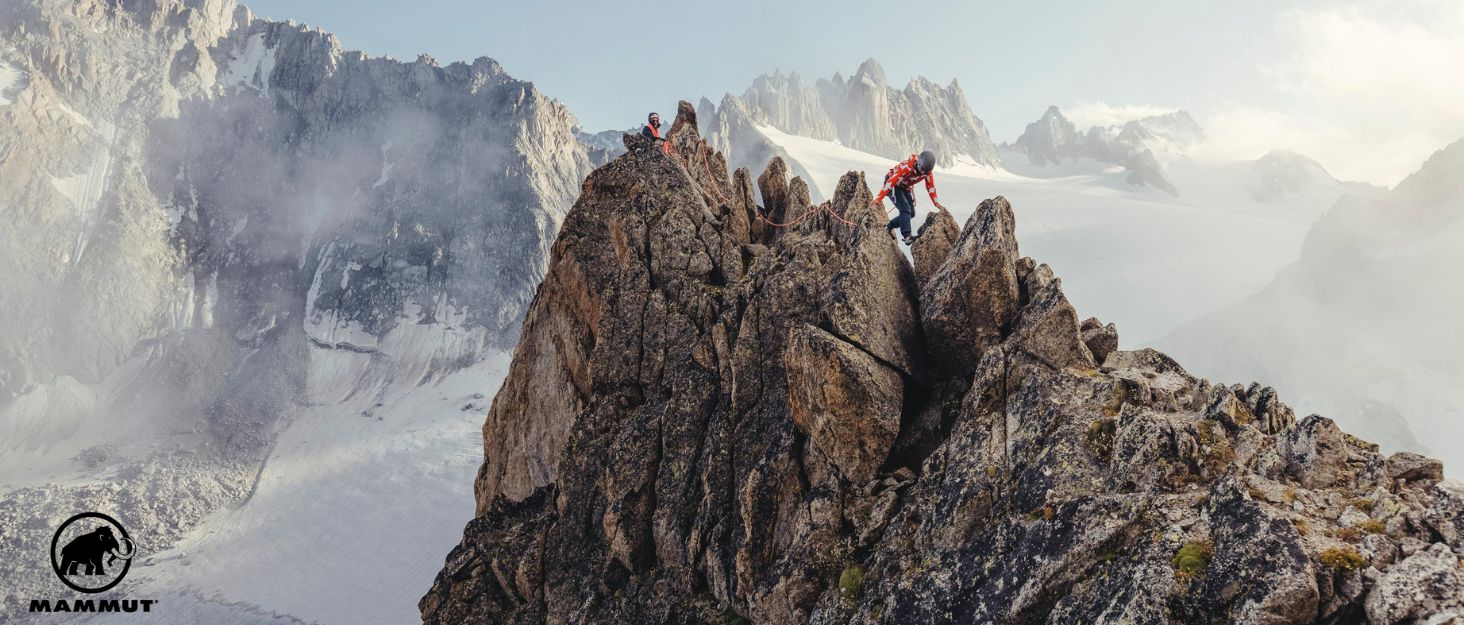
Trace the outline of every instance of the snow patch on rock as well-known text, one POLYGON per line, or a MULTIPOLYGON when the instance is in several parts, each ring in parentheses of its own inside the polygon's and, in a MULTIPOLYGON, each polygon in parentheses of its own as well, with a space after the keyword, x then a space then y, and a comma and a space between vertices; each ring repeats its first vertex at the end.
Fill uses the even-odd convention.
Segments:
POLYGON ((17 67, 0 61, 0 106, 8 106, 14 102, 14 96, 24 84, 25 73, 17 67))
POLYGON ((225 89, 237 86, 257 90, 263 95, 269 95, 269 78, 276 64, 275 48, 267 46, 265 40, 265 32, 251 34, 243 45, 231 53, 227 70, 218 83, 225 89))

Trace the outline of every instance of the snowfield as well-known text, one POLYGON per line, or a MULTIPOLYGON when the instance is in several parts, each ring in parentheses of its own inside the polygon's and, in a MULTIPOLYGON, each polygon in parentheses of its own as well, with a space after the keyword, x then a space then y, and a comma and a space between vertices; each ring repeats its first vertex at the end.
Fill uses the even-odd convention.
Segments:
MULTIPOLYGON (((937 186, 942 202, 962 225, 981 201, 1001 194, 1010 200, 1015 211, 1022 254, 1051 265, 1080 314, 1116 323, 1125 348, 1137 347, 1167 334, 1175 327, 1252 294, 1270 282, 1277 270, 1295 261, 1310 223, 1337 197, 1306 198, 1296 203, 1258 204, 1245 196, 1245 168, 1176 164, 1174 182, 1185 196, 1177 198, 1153 189, 1128 185, 1121 169, 1089 162, 1046 168, 1012 166, 1011 172, 968 163, 936 170, 937 186), (1208 192, 1185 192, 1201 182, 1208 192)), ((786 134, 770 126, 758 130, 784 149, 816 178, 809 182, 829 197, 839 177, 849 170, 862 171, 871 187, 877 188, 893 161, 829 142, 786 134)), ((923 190, 917 189, 916 229, 932 207, 923 190)))
MULTIPOLYGON (((95 622, 117 623, 253 625, 271 623, 317 623, 325 625, 401 624, 419 621, 417 604, 474 513, 473 478, 482 460, 481 425, 488 405, 507 371, 508 354, 495 354, 488 360, 407 391, 320 405, 298 416, 280 435, 250 497, 235 509, 217 512, 171 550, 146 556, 130 574, 139 579, 128 594, 161 599, 158 609, 148 614, 109 614, 95 622)), ((346 351, 336 355, 343 360, 366 359, 366 355, 346 351)), ((338 363, 345 370, 355 369, 350 363, 338 363)), ((324 360, 314 367, 331 368, 324 360)))
POLYGON ((18 91, 17 87, 19 87, 25 78, 25 73, 18 68, 0 61, 0 106, 7 106, 13 103, 13 91, 18 91))

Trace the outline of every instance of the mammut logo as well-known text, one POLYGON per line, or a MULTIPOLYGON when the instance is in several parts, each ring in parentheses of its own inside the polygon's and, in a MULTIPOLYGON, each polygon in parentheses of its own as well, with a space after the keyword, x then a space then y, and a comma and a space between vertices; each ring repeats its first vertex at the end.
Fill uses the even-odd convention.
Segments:
POLYGON ((99 593, 116 586, 126 575, 136 551, 135 545, 119 522, 107 515, 95 511, 74 515, 58 528, 52 542, 51 557, 54 571, 66 586, 84 593, 99 593))
POLYGON ((42 599, 31 599, 29 609, 32 613, 73 612, 136 612, 140 607, 142 612, 150 612, 155 600, 81 599, 76 599, 69 601, 60 598, 54 602, 42 599))

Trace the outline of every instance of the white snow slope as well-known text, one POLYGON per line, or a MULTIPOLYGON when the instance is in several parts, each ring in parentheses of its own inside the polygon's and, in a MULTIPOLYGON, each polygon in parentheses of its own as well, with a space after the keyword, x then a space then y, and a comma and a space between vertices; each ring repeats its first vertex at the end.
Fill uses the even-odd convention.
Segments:
MULTIPOLYGON (((1015 211, 1022 254, 1051 265, 1080 314, 1116 323, 1125 348, 1134 348, 1164 335, 1175 327, 1256 292, 1271 281, 1277 270, 1295 261, 1310 223, 1336 198, 1297 205, 1255 203, 1245 195, 1245 167, 1175 167, 1176 187, 1205 189, 1179 198, 1147 188, 1127 185, 1123 171, 1094 163, 1005 171, 966 162, 937 170, 935 177, 941 200, 962 226, 980 201, 1000 195, 1010 200, 1015 211), (1234 180, 1216 180, 1217 174, 1234 180)), ((786 134, 768 126, 758 129, 797 160, 816 178, 812 181, 828 198, 839 177, 849 170, 864 171, 867 183, 876 188, 894 162, 833 143, 786 134)), ((921 188, 916 190, 917 214, 912 226, 917 229, 932 206, 921 188)))
MULTIPOLYGON (((239 508, 217 512, 171 551, 144 555, 130 574, 128 595, 161 600, 153 613, 111 614, 93 619, 99 623, 258 625, 270 623, 317 623, 327 625, 411 624, 420 620, 416 605, 474 513, 473 478, 482 460, 481 426, 488 404, 507 371, 508 354, 496 354, 485 361, 410 390, 322 404, 298 416, 279 437, 251 495, 239 508)), ((340 360, 360 359, 366 356, 343 351, 340 360)))

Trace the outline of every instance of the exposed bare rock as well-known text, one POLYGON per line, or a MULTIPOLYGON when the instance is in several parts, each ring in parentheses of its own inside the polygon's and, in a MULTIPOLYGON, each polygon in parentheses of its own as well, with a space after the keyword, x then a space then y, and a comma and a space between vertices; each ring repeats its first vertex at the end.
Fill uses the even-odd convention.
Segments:
POLYGON ((761 195, 763 210, 768 220, 774 223, 788 223, 793 215, 788 202, 787 166, 781 157, 774 157, 769 163, 766 169, 758 176, 758 188, 761 195))
MULTIPOLYGON (((917 375, 923 363, 923 347, 920 324, 915 305, 918 295, 915 277, 909 264, 887 237, 869 236, 880 232, 867 228, 856 237, 844 236, 848 225, 836 221, 831 224, 825 214, 823 222, 809 227, 823 227, 834 233, 838 242, 848 242, 843 264, 833 275, 820 303, 829 329, 845 340, 852 342, 905 375, 917 375)), ((880 220, 882 215, 870 208, 871 198, 861 179, 847 175, 840 183, 831 207, 833 212, 866 224, 880 220)))
MULTIPOLYGON (((961 161, 996 168, 1002 166, 984 123, 974 115, 959 84, 954 80, 943 87, 921 77, 912 78, 902 90, 890 85, 880 65, 870 58, 847 80, 840 74, 808 84, 797 74, 785 75, 780 72, 759 76, 741 96, 725 95, 717 106, 704 97, 697 108, 701 129, 711 147, 727 155, 733 166, 760 172, 772 158, 782 157, 791 173, 810 181, 804 168, 769 138, 768 126, 784 133, 826 141, 837 141, 852 148, 892 159, 902 159, 925 148, 935 151, 942 166, 949 166, 961 161)), ((816 188, 809 193, 817 201, 824 199, 816 188)))
POLYGON ((1023 281, 1022 288, 1028 300, 1021 312, 1020 320, 1015 330, 1012 343, 1014 347, 1054 368, 1094 369, 1097 363, 1082 340, 1076 311, 1061 291, 1061 283, 1044 263, 1028 273, 1023 281))
POLYGON ((1019 294, 1016 268, 1018 255, 1014 219, 1009 202, 999 197, 984 202, 973 212, 949 256, 922 288, 920 300, 921 322, 932 354, 943 367, 960 372, 972 372, 983 350, 999 342, 1008 331, 1016 316, 1019 294))
MULTIPOLYGON (((886 235, 862 177, 850 172, 815 216, 774 236, 749 241, 729 218, 750 194, 745 174, 736 200, 721 173, 703 174, 633 136, 629 152, 592 173, 555 246, 550 272, 525 326, 524 344, 484 432, 528 449, 557 449, 506 465, 490 456, 484 467, 503 487, 477 489, 480 511, 420 606, 426 623, 1134 623, 1157 624, 1415 622, 1456 609, 1460 492, 1454 482, 1393 481, 1377 448, 1316 415, 1295 423, 1273 389, 1196 380, 1171 358, 1151 349, 1119 352, 1096 320, 1083 326, 1051 268, 1018 255, 1012 209, 1001 197, 983 202, 916 295, 916 274, 886 235), (578 410, 528 401, 521 392, 535 375, 564 389, 583 372, 587 378, 578 410), (544 346, 582 336, 583 352, 544 346), (550 375, 556 353, 567 371, 550 375)), ((670 137, 680 155, 700 151, 691 105, 684 105, 670 137)), ((797 183, 765 171, 767 197, 802 203, 797 183)))
POLYGON ((1370 622, 1376 625, 1390 625, 1407 622, 1448 623, 1464 620, 1464 586, 1461 582, 1459 556, 1442 543, 1436 543, 1425 550, 1410 556, 1388 571, 1367 596, 1366 613, 1370 622))
POLYGON ((1279 433, 1293 425, 1296 421, 1295 414, 1292 409, 1279 401, 1276 391, 1271 387, 1262 387, 1254 385, 1245 392, 1246 405, 1257 420, 1257 426, 1263 431, 1269 434, 1279 433))
POLYGON ((920 226, 915 244, 911 248, 917 282, 922 287, 930 280, 953 249, 960 234, 960 229, 949 212, 942 210, 928 212, 924 223, 920 226))
POLYGON ((1389 457, 1386 461, 1387 474, 1390 479, 1406 482, 1423 481, 1425 486, 1435 483, 1443 479, 1443 466, 1440 461, 1410 452, 1398 452, 1389 457))
POLYGON ((1464 552, 1464 484, 1451 480, 1434 485, 1430 490, 1429 504, 1421 519, 1445 542, 1449 544, 1456 552, 1464 552))
POLYGON ((1088 349, 1097 363, 1103 364, 1108 355, 1117 350, 1119 343, 1118 333, 1114 324, 1110 323, 1105 325, 1095 317, 1090 317, 1082 322, 1080 330, 1083 343, 1088 349))
POLYGON ((1320 595, 1312 562, 1301 543, 1299 533, 1282 512, 1271 510, 1249 498, 1240 483, 1232 478, 1226 478, 1212 487, 1209 506, 1214 554, 1197 589, 1211 605, 1228 606, 1224 614, 1204 614, 1205 621, 1268 624, 1301 624, 1314 622, 1319 609, 1320 595))
POLYGON ((1288 473, 1308 488, 1327 488, 1348 480, 1348 446, 1343 433, 1332 420, 1316 415, 1311 415, 1298 423, 1294 429, 1285 433, 1277 442, 1278 450, 1286 464, 1288 473))
POLYGON ((851 481, 861 483, 869 481, 887 456, 899 429, 899 419, 903 398, 903 384, 899 374, 856 347, 812 326, 803 326, 792 331, 784 358, 787 369, 790 415, 800 430, 809 436, 811 442, 851 481))
POLYGON ((1011 147, 1026 154, 1030 163, 1037 166, 1056 165, 1061 164, 1064 160, 1073 161, 1085 155, 1082 142, 1084 137, 1077 129, 1075 125, 1063 115, 1057 106, 1051 105, 1038 120, 1027 125, 1024 131, 1011 147))

